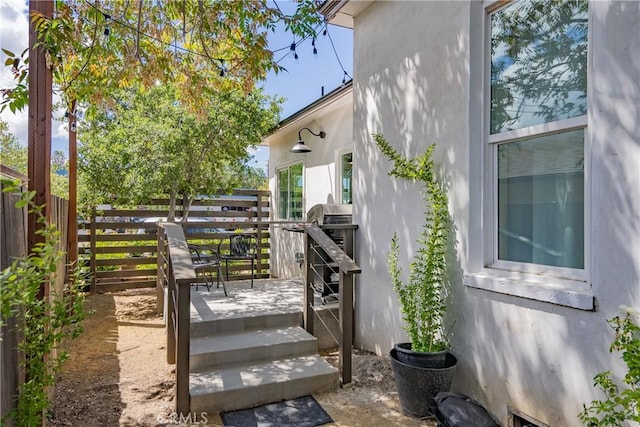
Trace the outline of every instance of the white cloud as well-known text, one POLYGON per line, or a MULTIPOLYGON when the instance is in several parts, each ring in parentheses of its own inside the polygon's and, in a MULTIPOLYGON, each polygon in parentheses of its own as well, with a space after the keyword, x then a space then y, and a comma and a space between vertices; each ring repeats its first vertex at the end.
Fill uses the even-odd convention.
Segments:
MULTIPOLYGON (((28 5, 26 1, 21 2, 13 0, 0 0, 0 47, 8 50, 18 55, 28 46, 28 5)), ((28 112, 26 108, 22 112, 12 113, 7 109, 0 114, 0 118, 8 123, 11 132, 22 144, 27 145, 28 123, 28 112)), ((3 51, 0 55, 0 88, 9 88, 15 85, 15 82, 9 68, 4 66, 7 57, 3 51)))

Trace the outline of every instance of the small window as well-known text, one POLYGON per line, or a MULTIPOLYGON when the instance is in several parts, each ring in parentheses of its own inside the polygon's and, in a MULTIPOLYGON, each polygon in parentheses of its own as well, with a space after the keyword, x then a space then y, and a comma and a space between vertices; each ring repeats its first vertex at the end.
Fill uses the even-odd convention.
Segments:
POLYGON ((346 204, 352 204, 352 163, 353 153, 343 153, 340 158, 341 170, 341 175, 340 179, 341 185, 340 192, 341 190, 341 203, 346 204))
POLYGON ((278 214, 280 219, 285 220, 303 220, 303 167, 301 163, 284 168, 278 170, 278 193, 279 197, 278 204, 278 214))

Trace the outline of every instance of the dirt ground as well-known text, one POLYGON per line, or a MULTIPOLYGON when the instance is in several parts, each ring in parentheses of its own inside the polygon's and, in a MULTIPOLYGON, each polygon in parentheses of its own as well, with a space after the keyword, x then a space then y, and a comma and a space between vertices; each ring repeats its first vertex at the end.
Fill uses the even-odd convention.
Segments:
MULTIPOLYGON (((165 333, 161 316, 155 314, 155 290, 147 289, 89 296, 86 301, 86 310, 94 312, 84 320, 85 331, 80 338, 67 345, 70 356, 56 385, 54 402, 49 419, 50 426, 169 426, 173 410, 174 382, 173 366, 166 363, 165 346, 165 333)), ((353 357, 353 382, 351 386, 330 392, 313 395, 335 422, 327 426, 436 426, 432 421, 409 418, 401 413, 390 364, 387 358, 356 350, 353 357)), ((219 415, 208 414, 208 425, 222 426, 219 415)), ((324 355, 332 363, 337 363, 337 353, 324 355)))

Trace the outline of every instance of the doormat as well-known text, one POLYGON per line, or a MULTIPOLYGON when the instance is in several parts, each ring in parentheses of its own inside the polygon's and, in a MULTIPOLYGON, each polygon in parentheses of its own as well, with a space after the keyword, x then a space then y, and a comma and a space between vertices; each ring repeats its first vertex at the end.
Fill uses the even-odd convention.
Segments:
POLYGON ((223 423, 225 427, 312 427, 321 425, 332 422, 333 420, 312 396, 304 396, 304 397, 266 405, 260 407, 224 413, 220 414, 223 423))

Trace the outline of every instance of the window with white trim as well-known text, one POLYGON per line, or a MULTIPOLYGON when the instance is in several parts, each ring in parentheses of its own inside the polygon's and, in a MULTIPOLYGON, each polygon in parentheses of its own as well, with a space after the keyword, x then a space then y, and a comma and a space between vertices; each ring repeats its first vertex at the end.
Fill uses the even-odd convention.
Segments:
POLYGON ((353 182, 352 178, 353 166, 353 152, 344 152, 339 155, 339 183, 340 203, 345 204, 352 204, 353 200, 353 182))
POLYGON ((278 215, 281 220, 303 220, 303 166, 301 162, 284 168, 278 169, 277 173, 278 179, 278 215))
POLYGON ((532 272, 578 272, 585 269, 585 134, 587 123, 587 47, 588 25, 587 1, 517 0, 489 12, 490 92, 488 96, 488 140, 493 168, 493 216, 493 259, 490 265, 495 268, 532 272))

